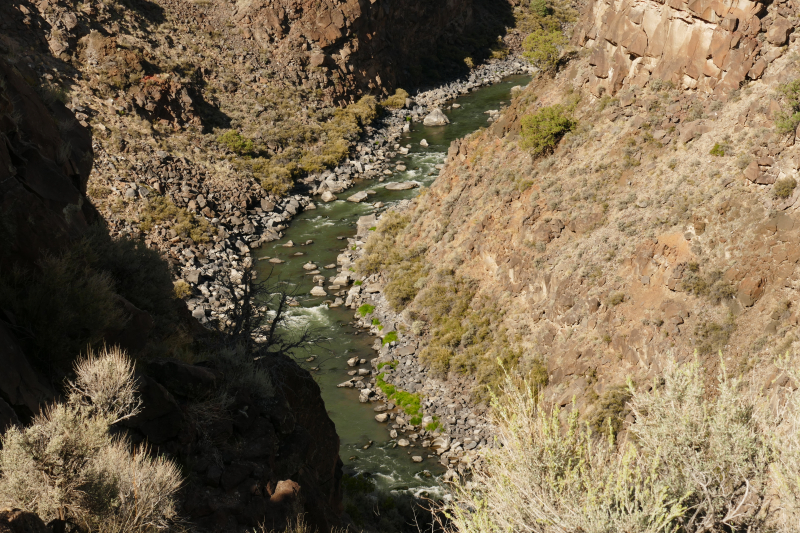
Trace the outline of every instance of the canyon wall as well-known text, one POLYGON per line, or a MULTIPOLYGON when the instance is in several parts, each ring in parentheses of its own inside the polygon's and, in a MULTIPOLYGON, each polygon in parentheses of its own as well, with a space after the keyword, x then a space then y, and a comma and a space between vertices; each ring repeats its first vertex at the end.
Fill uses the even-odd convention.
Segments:
MULTIPOLYGON (((782 192, 776 184, 792 185, 799 176, 800 155, 795 132, 781 133, 774 124, 788 104, 777 94, 779 84, 800 77, 795 61, 800 45, 784 16, 787 4, 762 5, 745 2, 723 9, 718 4, 664 5, 654 2, 591 3, 573 41, 592 48, 572 58, 553 78, 540 77, 525 88, 487 129, 452 144, 444 171, 404 214, 409 222, 395 245, 399 250, 424 250, 425 277, 404 282, 419 289, 418 300, 400 315, 410 332, 429 316, 430 294, 446 295, 465 287, 476 294, 472 304, 518 352, 506 357, 524 374, 546 366, 546 398, 559 406, 575 405, 589 418, 613 411, 614 399, 629 378, 645 386, 659 375, 668 360, 690 361, 697 357, 711 373, 722 364, 734 375, 746 375, 757 386, 785 385, 775 357, 792 349, 799 335, 796 296, 800 271, 797 242, 800 225, 797 188, 782 192), (536 157, 522 146, 523 118, 555 103, 572 113, 577 125, 550 152, 536 157), (719 60, 715 43, 723 37, 725 61, 719 60), (759 61, 763 67, 757 76, 752 69, 759 61)), ((451 325, 444 347, 454 352, 449 361, 433 360, 446 371, 455 392, 463 390, 464 372, 472 381, 473 392, 481 390, 491 372, 502 375, 500 366, 470 355, 472 337, 453 338, 451 325)), ((385 273, 368 281, 380 286, 393 280, 385 273)), ((419 354, 432 337, 424 337, 419 354)))
POLYGON ((604 91, 614 95, 625 83, 644 87, 653 79, 672 82, 680 88, 721 93, 738 88, 743 81, 759 79, 768 64, 781 54, 795 24, 793 18, 798 6, 791 1, 772 3, 769 12, 766 4, 759 1, 739 0, 731 2, 692 0, 687 1, 675 0, 660 2, 656 0, 615 1, 597 0, 590 3, 574 35, 573 43, 593 51, 589 61, 593 68, 586 81, 595 96, 604 91))
POLYGON ((444 74, 443 70, 464 69, 463 59, 486 48, 505 34, 505 27, 512 24, 511 7, 516 2, 477 0, 446 0, 441 2, 370 0, 331 0, 304 2, 296 0, 239 0, 231 18, 244 30, 244 35, 252 37, 264 48, 270 50, 283 76, 293 76, 295 81, 304 84, 330 85, 334 94, 386 93, 401 85, 427 83, 444 74))

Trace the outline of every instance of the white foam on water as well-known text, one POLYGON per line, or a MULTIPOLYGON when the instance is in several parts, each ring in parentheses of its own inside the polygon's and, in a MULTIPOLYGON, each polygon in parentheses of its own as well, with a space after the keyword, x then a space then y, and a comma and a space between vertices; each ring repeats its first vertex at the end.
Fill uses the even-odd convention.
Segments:
POLYGON ((292 327, 302 327, 313 324, 317 326, 330 327, 332 324, 328 306, 323 304, 312 307, 298 307, 290 308, 286 315, 287 324, 292 327))

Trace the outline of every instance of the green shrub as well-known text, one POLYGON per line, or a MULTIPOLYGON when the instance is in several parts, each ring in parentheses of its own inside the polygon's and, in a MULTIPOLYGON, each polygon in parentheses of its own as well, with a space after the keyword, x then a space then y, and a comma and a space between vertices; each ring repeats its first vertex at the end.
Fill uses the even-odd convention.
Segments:
POLYGON ((255 146, 253 141, 243 136, 237 130, 228 130, 217 138, 218 142, 226 147, 231 151, 240 155, 249 154, 253 152, 255 146))
POLYGON ((363 304, 358 308, 357 312, 362 318, 371 313, 374 312, 375 308, 373 305, 367 304, 363 304))
POLYGON ((531 149, 536 156, 553 151, 559 140, 576 126, 577 122, 571 118, 569 111, 563 105, 546 106, 534 113, 523 117, 521 123, 522 148, 531 149))
POLYGON ((724 300, 730 299, 734 297, 736 292, 732 284, 723 279, 723 273, 720 271, 713 271, 705 275, 700 274, 698 263, 689 263, 681 283, 681 288, 685 291, 699 297, 708 297, 713 303, 717 304, 724 300))
POLYGON ((786 107, 783 111, 778 114, 775 120, 775 125, 778 132, 784 134, 794 132, 800 124, 800 78, 791 82, 779 86, 777 93, 781 95, 786 107))
POLYGON ((382 106, 394 109, 400 109, 404 107, 406 99, 409 98, 409 93, 402 89, 398 88, 394 95, 381 102, 382 106))
POLYGON ((442 346, 434 346, 426 346, 420 353, 419 359, 422 363, 436 372, 445 373, 449 370, 451 361, 455 354, 452 349, 442 346))
POLYGON ((537 68, 544 71, 549 71, 555 69, 560 55, 561 48, 567 43, 567 39, 560 27, 556 29, 545 28, 535 30, 528 35, 523 42, 523 56, 527 59, 537 68))
POLYGON ((189 340, 180 323, 180 306, 185 305, 175 299, 174 286, 168 263, 141 242, 126 238, 112 239, 103 227, 90 227, 82 238, 72 243, 60 255, 44 257, 33 270, 13 269, 0 272, 0 306, 14 314, 17 324, 29 333, 22 340, 25 350, 43 372, 64 375, 79 352, 89 347, 100 348, 106 337, 122 330, 129 319, 120 296, 153 318, 155 327, 152 336, 155 342, 170 338, 170 342, 151 343, 145 350, 149 353, 178 349, 189 340))
POLYGON ((47 374, 60 374, 68 369, 76 355, 87 346, 100 346, 107 332, 122 327, 127 319, 118 303, 113 278, 106 272, 94 270, 78 253, 70 250, 59 256, 45 257, 40 263, 38 272, 27 272, 19 268, 3 272, 0 276, 0 303, 2 307, 12 312, 18 325, 30 333, 24 341, 26 350, 34 359, 38 367, 47 374))
POLYGON ((530 8, 533 13, 539 17, 543 18, 548 16, 552 14, 553 10, 548 4, 547 0, 531 0, 530 4, 530 8))
POLYGON ((628 403, 631 398, 631 392, 627 386, 617 386, 604 391, 598 400, 596 409, 592 414, 589 420, 589 425, 595 433, 604 435, 614 437, 621 431, 625 418, 630 411, 628 403))
POLYGON ((622 303, 625 301, 625 294, 621 292, 617 292, 609 295, 607 302, 607 307, 613 307, 622 303))
POLYGON ((382 345, 385 345, 398 340, 398 335, 396 331, 393 331, 388 333, 383 337, 382 341, 382 345))
POLYGON ((797 183, 795 179, 791 177, 788 177, 777 180, 773 188, 774 195, 778 198, 785 199, 790 197, 793 193, 797 185, 797 183))
POLYGON ((183 280, 179 280, 174 283, 174 293, 176 297, 180 299, 184 299, 192 294, 191 286, 183 280))
POLYGON ((205 218, 196 216, 189 210, 177 207, 173 202, 166 197, 160 196, 155 196, 147 202, 140 214, 140 224, 142 231, 149 232, 155 225, 168 223, 176 233, 184 237, 188 237, 198 243, 208 242, 211 237, 212 226, 205 218))
POLYGON ((725 156, 729 150, 729 147, 725 144, 715 143, 710 151, 710 155, 719 156, 717 157, 725 156))
POLYGON ((721 324, 711 320, 706 320, 698 323, 695 327, 695 341, 697 345, 697 349, 700 354, 705 354, 714 353, 724 349, 725 346, 736 328, 734 316, 729 314, 725 321, 721 324))

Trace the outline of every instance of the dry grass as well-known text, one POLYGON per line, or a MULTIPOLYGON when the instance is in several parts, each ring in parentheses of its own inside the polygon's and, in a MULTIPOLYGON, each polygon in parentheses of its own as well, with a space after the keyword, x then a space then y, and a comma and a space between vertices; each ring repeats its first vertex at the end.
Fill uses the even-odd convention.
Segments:
POLYGON ((783 413, 764 408, 769 399, 722 373, 715 393, 706 390, 704 373, 697 363, 680 367, 670 363, 662 381, 650 391, 629 386, 632 397, 628 405, 636 419, 625 428, 630 436, 617 443, 607 438, 598 438, 580 420, 575 409, 564 418, 557 408, 548 408, 531 386, 516 386, 508 375, 501 396, 493 398, 500 446, 489 453, 486 468, 476 472, 472 482, 455 486, 454 499, 446 509, 454 519, 450 531, 473 532, 517 531, 598 533, 612 531, 643 532, 678 531, 691 532, 772 530, 781 518, 797 517, 799 488, 796 474, 800 459, 800 441, 795 430, 800 416, 800 395, 792 392, 783 413), (777 464, 784 483, 778 483, 770 471, 770 463, 777 464), (781 492, 781 505, 770 505, 771 492, 781 492), (777 440, 773 436, 776 427, 784 428, 777 440))

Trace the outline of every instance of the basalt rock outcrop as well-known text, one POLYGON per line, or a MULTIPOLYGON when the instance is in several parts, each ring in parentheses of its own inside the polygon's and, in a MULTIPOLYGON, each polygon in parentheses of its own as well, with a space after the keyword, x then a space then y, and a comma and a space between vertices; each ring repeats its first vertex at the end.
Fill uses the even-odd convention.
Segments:
POLYGON ((792 0, 776 3, 769 14, 765 3, 748 0, 730 2, 697 0, 660 2, 656 0, 612 2, 598 0, 590 3, 573 38, 574 43, 593 51, 589 61, 592 68, 585 81, 596 96, 605 91, 614 95, 625 85, 645 86, 653 80, 668 81, 683 89, 695 89, 708 93, 725 93, 738 88, 746 80, 755 80, 762 76, 767 65, 780 56, 793 34, 797 22, 794 16, 797 6, 792 0))
POLYGON ((440 2, 407 1, 403 2, 352 0, 315 2, 292 0, 271 0, 255 2, 240 3, 233 15, 233 21, 271 52, 282 71, 295 76, 300 83, 332 84, 333 94, 361 92, 386 92, 405 83, 420 82, 422 69, 427 69, 428 77, 439 74, 436 70, 475 52, 482 46, 490 45, 503 35, 511 13, 511 3, 479 0, 448 0, 440 2))

